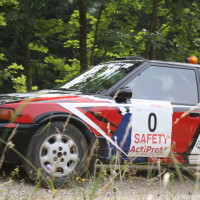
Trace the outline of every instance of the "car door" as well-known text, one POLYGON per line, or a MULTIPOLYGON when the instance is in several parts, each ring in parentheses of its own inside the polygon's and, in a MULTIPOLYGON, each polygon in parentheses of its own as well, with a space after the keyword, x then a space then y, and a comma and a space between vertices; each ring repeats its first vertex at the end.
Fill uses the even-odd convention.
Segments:
MULTIPOLYGON (((193 118, 193 122, 197 124, 198 127, 197 128, 195 132, 194 130, 194 136, 192 140, 191 144, 187 152, 188 156, 188 160, 189 164, 194 164, 199 165, 200 161, 200 143, 200 119, 199 121, 200 115, 200 103, 198 103, 195 107, 194 106, 189 114, 190 117, 193 118)), ((200 70, 198 67, 197 76, 199 80, 200 78, 200 70)), ((199 96, 200 94, 200 87, 198 87, 199 89, 199 96)))
MULTIPOLYGON (((189 68, 185 66, 151 63, 141 72, 124 86, 132 89, 132 97, 130 101, 127 101, 125 105, 118 102, 117 107, 121 110, 126 110, 117 130, 114 134, 115 140, 118 140, 117 144, 126 152, 129 157, 168 157, 171 151, 178 155, 181 162, 187 162, 188 158, 190 163, 194 163, 194 160, 198 158, 193 155, 199 154, 196 149, 199 143, 200 137, 199 139, 200 108, 198 104, 199 100, 198 91, 198 81, 197 70, 194 66, 189 68)), ((109 114, 112 115, 112 108, 110 108, 109 114)))

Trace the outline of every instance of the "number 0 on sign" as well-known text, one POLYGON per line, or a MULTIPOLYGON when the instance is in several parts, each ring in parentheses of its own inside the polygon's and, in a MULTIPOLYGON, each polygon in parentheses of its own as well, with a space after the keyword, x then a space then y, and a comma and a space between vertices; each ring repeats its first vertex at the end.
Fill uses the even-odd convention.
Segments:
POLYGON ((139 100, 133 99, 132 102, 133 107, 132 108, 132 128, 131 141, 130 150, 128 155, 131 157, 167 157, 170 151, 171 144, 172 126, 172 116, 173 110, 170 102, 160 101, 139 100))

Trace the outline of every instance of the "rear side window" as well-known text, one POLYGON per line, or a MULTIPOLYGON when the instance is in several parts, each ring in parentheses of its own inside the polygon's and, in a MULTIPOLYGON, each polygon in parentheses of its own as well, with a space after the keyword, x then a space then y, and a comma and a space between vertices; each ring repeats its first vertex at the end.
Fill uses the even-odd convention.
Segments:
POLYGON ((132 90, 133 96, 131 97, 138 99, 142 99, 159 100, 175 102, 190 104, 198 103, 198 94, 196 76, 195 70, 191 69, 177 68, 151 66, 145 70, 130 82, 128 85, 132 90))

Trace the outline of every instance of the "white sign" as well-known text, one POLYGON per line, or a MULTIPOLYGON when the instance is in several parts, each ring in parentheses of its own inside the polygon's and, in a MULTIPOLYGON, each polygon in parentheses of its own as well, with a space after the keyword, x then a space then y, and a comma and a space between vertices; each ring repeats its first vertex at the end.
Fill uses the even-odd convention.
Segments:
POLYGON ((139 100, 133 99, 132 102, 133 105, 132 110, 132 130, 130 150, 128 156, 133 157, 167 157, 169 153, 171 145, 172 125, 172 115, 173 111, 170 102, 160 101, 139 100))

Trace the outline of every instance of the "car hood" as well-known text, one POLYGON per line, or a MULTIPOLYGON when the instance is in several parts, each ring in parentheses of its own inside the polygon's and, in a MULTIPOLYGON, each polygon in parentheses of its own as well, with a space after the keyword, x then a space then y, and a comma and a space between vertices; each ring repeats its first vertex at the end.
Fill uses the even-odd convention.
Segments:
POLYGON ((73 91, 52 90, 40 90, 38 91, 26 93, 14 93, 4 94, 0 94, 0 105, 2 105, 8 103, 13 103, 18 102, 22 100, 29 99, 45 98, 62 97, 72 96, 76 95, 80 95, 82 93, 73 91))

